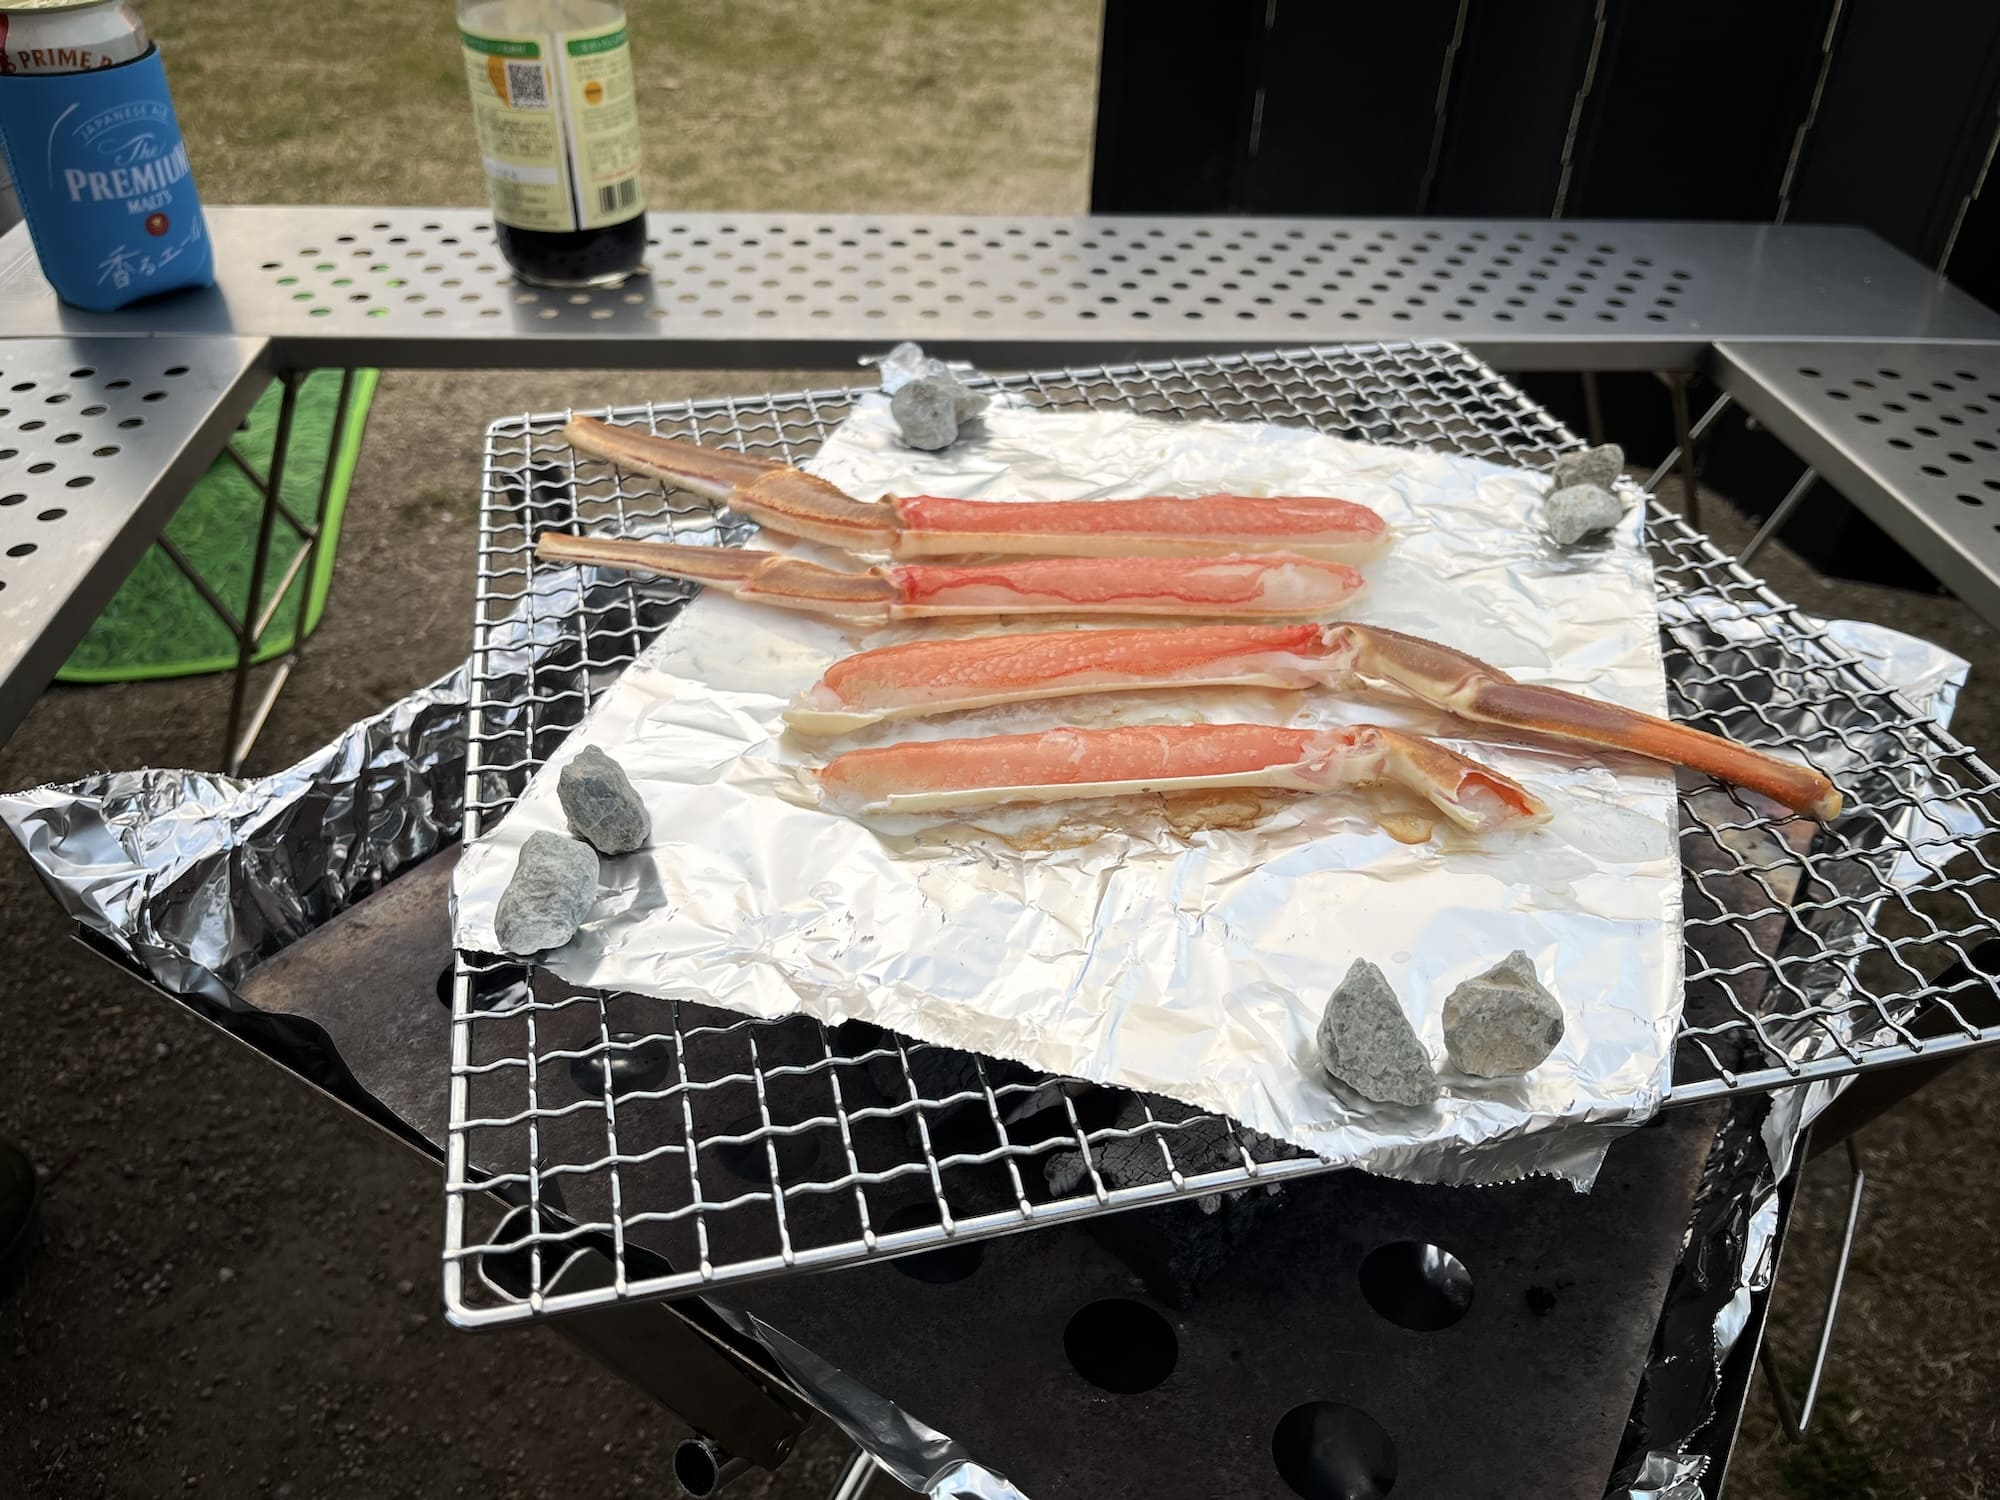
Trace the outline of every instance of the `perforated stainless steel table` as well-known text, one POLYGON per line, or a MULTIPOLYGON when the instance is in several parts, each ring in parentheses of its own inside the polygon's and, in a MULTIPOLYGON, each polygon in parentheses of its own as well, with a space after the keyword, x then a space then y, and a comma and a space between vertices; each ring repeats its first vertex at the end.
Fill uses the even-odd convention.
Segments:
MULTIPOLYGON (((41 470, 40 448, 70 429, 20 429, 20 415, 0 417, 0 493, 22 497, 0 511, 0 551, 31 544, 37 551, 0 561, 0 736, 8 735, 270 376, 324 367, 821 366, 844 363, 908 337, 992 368, 1188 355, 1253 347, 1445 337, 1505 369, 1656 370, 1681 380, 1726 347, 1725 372, 1801 361, 1766 351, 1834 340, 1934 349, 2000 344, 2000 318, 1865 230, 1830 226, 1619 222, 1236 218, 974 217, 733 213, 651 215, 649 273, 613 290, 553 292, 517 284, 498 257, 484 212, 465 208, 213 207, 219 284, 108 315, 63 306, 43 279, 23 227, 0 239, 0 357, 72 385, 81 410, 96 380, 148 383, 157 367, 191 372, 146 420, 146 434, 92 477, 108 501, 78 508, 63 464, 41 470), (45 523, 24 520, 63 510, 60 551, 45 523), (79 340, 92 352, 59 369, 79 340)), ((1958 562, 1970 530, 1912 524, 1897 533, 1991 618, 2000 613, 1981 564, 1958 562)), ((1790 380, 1762 387, 1759 415, 1808 443, 1831 428, 1819 415, 1788 423, 1774 412, 1826 403, 1790 380)), ((1912 489, 1833 466, 1887 515, 1926 508, 1912 489)), ((232 765, 247 746, 232 731, 225 740, 232 765)))
POLYGON ((498 256, 484 211, 361 207, 240 207, 211 209, 219 286, 162 300, 135 314, 85 314, 54 299, 20 230, 0 242, 0 325, 20 335, 127 333, 269 337, 281 364, 491 367, 502 362, 515 366, 824 367, 911 337, 996 368, 1360 340, 1447 337, 1503 369, 1696 369, 1716 340, 1854 338, 1895 341, 2000 338, 2000 318, 1867 231, 1833 226, 1567 221, 936 216, 703 213, 650 216, 649 274, 609 291, 547 292, 515 283, 498 256))
POLYGON ((119 584, 156 538, 190 485, 209 465, 268 378, 264 339, 225 337, 167 341, 94 338, 11 339, 0 342, 0 739, 19 721, 119 584))
POLYGON ((2000 343, 1920 345, 1846 342, 1718 343, 1714 372, 1723 389, 1986 619, 2000 618, 2000 343))

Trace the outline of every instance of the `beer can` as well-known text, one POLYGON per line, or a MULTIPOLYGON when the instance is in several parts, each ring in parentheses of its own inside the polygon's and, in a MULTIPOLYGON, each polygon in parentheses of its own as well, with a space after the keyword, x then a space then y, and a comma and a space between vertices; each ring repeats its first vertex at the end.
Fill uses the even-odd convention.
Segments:
POLYGON ((90 71, 135 60, 145 54, 150 44, 143 23, 128 0, 0 0, 0 75, 68 74, 90 71))

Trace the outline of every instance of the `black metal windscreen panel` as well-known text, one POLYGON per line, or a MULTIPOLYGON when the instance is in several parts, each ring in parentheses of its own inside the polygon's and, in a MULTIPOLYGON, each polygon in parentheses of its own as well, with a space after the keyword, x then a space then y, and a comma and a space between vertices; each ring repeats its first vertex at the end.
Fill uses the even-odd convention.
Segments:
MULTIPOLYGON (((511 960, 461 952, 454 977, 445 1278, 450 1317, 470 1326, 837 1265, 1326 1169, 1316 1158, 1274 1152, 1233 1125, 1156 1099, 1078 1085, 862 1026, 745 1019, 701 1002, 579 990, 511 960), (516 1204, 501 1239, 478 1238, 472 1202, 488 1194, 516 1204)), ((1687 993, 1670 1103, 1782 1086, 2000 1042, 1980 946, 2000 936, 1992 896, 2000 870, 2000 782, 1983 762, 1873 677, 1853 656, 1663 509, 1650 512, 1672 712, 1759 746, 1802 753, 1835 774, 1851 804, 1831 826, 1785 818, 1699 776, 1681 778, 1687 993)), ((559 435, 568 411, 496 421, 486 438, 465 835, 473 839, 504 816, 535 770, 689 597, 675 582, 554 570, 533 558, 533 537, 544 528, 676 533, 678 540, 730 546, 748 530, 696 498, 576 457, 559 435)), ((1454 345, 1419 341, 1003 376, 990 384, 1038 406, 1113 406, 1157 415, 1300 423, 1332 434, 1541 468, 1578 440, 1502 378, 1454 345)), ((611 420, 794 462, 810 457, 859 393, 835 389, 612 410, 611 420)))

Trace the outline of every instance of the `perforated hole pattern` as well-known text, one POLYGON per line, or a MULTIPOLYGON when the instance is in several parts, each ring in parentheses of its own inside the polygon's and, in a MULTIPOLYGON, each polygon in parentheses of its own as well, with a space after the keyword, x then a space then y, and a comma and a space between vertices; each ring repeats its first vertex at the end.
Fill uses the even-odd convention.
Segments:
MULTIPOLYGON (((531 990, 491 988, 513 965, 462 953, 456 970, 446 1276, 451 1316, 467 1325, 850 1262, 1142 1203, 1324 1169, 1318 1161, 1274 1151, 1225 1122, 1115 1091, 1062 1089, 1019 1067, 921 1045, 868 1028, 759 1022, 683 1000, 571 991, 544 973, 531 990), (466 1242, 466 1197, 491 1190, 526 1203, 525 1230, 495 1248, 466 1242), (604 1069, 573 1063, 643 1046, 670 1058, 668 1077, 646 1088, 591 1088, 604 1069), (531 1296, 517 1303, 481 1292, 468 1263, 491 1250, 526 1259, 531 1296), (586 1291, 562 1282, 563 1260, 588 1236, 617 1261, 615 1285, 586 1291), (1044 1171, 1058 1157, 1072 1170, 1059 1191, 1044 1171), (745 1166, 763 1159, 764 1180, 746 1184, 745 1166)), ((1840 648, 1662 508, 1650 511, 1674 714, 1833 767, 1854 805, 1831 827, 1773 818, 1736 792, 1688 777, 1682 795, 1688 997, 1672 1097, 1690 1100, 2000 1039, 1964 1020, 1956 999, 1989 982, 1975 972, 1937 977, 2000 932, 1982 909, 2000 872, 2000 787, 1985 765, 1866 677, 1840 648), (1922 1009, 1944 1034, 1920 1043, 1911 1017, 1922 1009)), ((676 586, 607 574, 586 595, 528 588, 542 573, 531 540, 546 525, 636 534, 671 527, 684 542, 740 542, 743 531, 691 497, 576 455, 559 437, 566 412, 496 422, 486 434, 467 836, 494 822, 605 687, 683 602, 676 586), (554 649, 530 661, 495 644, 515 614, 554 649)), ((994 384, 1038 405, 1300 423, 1338 435, 1445 449, 1538 468, 1577 441, 1502 379, 1452 345, 1366 346, 1003 377, 994 384)), ((718 446, 800 461, 848 411, 854 392, 827 390, 611 411, 611 419, 718 446)))
POLYGON ((1872 456, 1895 473, 1903 493, 1948 495, 1957 505, 1981 512, 1995 533, 2000 533, 2000 460, 2000 364, 1945 348, 1936 350, 1913 349, 1888 355, 1885 362, 1857 368, 1851 359, 1827 359, 1797 366, 1797 376, 1818 383, 1825 400, 1840 404, 1843 419, 1857 426, 1875 448, 1872 456))
POLYGON ((55 377, 45 369, 7 368, 4 348, 0 346, 0 591, 72 539, 69 529, 84 515, 93 488, 139 429, 158 416, 161 403, 171 401, 179 379, 189 373, 186 366, 163 362, 146 374, 100 373, 94 366, 78 365, 55 377))
POLYGON ((370 217, 257 264, 272 286, 315 320, 389 319, 434 324, 459 311, 486 320, 627 328, 637 319, 676 328, 725 318, 797 326, 857 318, 905 327, 943 320, 1218 325, 1217 331, 1253 321, 1462 322, 1475 316, 1527 328, 1653 329, 1672 322, 1698 277, 1690 266, 1663 263, 1601 229, 1215 226, 1172 221, 815 221, 804 216, 744 217, 699 224, 656 218, 646 257, 649 276, 612 289, 550 290, 517 283, 496 252, 490 223, 445 215, 431 218, 370 217))

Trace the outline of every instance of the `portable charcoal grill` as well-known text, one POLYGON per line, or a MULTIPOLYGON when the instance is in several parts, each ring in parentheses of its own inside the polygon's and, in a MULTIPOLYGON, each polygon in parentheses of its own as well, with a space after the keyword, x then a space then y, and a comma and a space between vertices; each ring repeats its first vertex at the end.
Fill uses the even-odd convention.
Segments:
MULTIPOLYGON (((454 963, 444 1283, 450 1320, 477 1327, 922 1251, 964 1253, 980 1238, 1325 1172, 1318 1159, 1271 1149, 1224 1120, 855 1027, 749 1020, 685 999, 573 991, 527 966, 461 951, 454 963), (476 1236, 470 1206, 487 1193, 516 1204, 494 1239, 476 1236)), ((1649 509, 1673 714, 1759 746, 1797 749, 1834 772, 1851 805, 1831 827, 1770 819, 1733 791, 1687 781, 1680 796, 1688 995, 1669 1103, 1679 1105, 1943 1056, 2000 1039, 1969 1002, 1989 989, 1972 950, 2000 933, 1982 907, 2000 855, 1994 773, 1668 510, 1649 509)), ((689 596, 674 582, 621 577, 566 591, 532 555, 536 532, 574 526, 728 546, 749 529, 656 482, 596 465, 580 476, 556 411, 496 421, 486 435, 464 833, 473 839, 505 813, 541 763, 689 596), (560 649, 530 656, 511 644, 523 623, 560 649)), ((1120 406, 1145 413, 1298 422, 1332 434, 1540 467, 1580 441, 1482 363, 1449 343, 1413 342, 1002 376, 982 383, 1041 406, 1120 406)), ((617 409, 604 415, 670 435, 797 462, 809 456, 860 393, 839 389, 617 409)))

